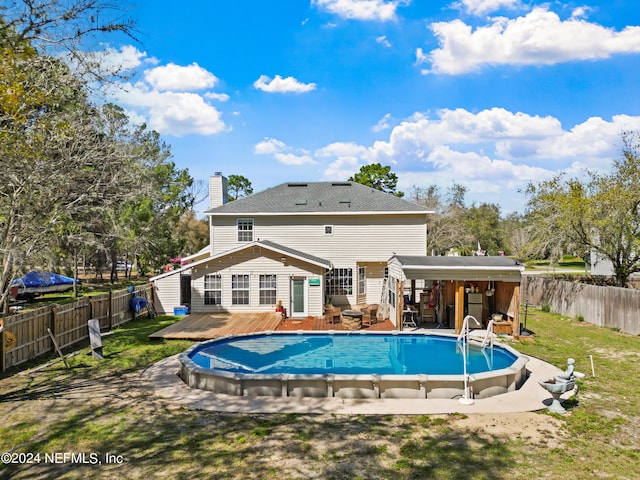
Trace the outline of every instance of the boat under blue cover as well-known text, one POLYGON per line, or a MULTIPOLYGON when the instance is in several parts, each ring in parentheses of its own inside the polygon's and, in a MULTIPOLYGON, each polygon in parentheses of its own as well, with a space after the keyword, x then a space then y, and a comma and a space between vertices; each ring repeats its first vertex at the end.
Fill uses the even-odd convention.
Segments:
MULTIPOLYGON (((18 286, 18 298, 28 298, 47 293, 68 291, 72 289, 74 284, 74 279, 66 276, 51 272, 45 271, 34 270, 13 281, 12 285, 18 286)), ((78 286, 81 282, 78 279, 78 286)))

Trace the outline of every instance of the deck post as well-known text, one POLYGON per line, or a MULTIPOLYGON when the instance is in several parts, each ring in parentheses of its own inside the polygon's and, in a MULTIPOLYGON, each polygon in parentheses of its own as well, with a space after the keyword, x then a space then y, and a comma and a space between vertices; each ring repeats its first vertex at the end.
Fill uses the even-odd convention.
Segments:
POLYGON ((401 281, 397 283, 398 286, 396 292, 396 317, 397 325, 399 326, 398 330, 403 331, 404 315, 404 288, 405 282, 401 281))
POLYGON ((5 355, 6 357, 5 348, 5 332, 3 326, 3 319, 0 318, 0 372, 4 372, 6 369, 6 362, 5 355))
POLYGON ((464 282, 456 281, 455 284, 455 332, 457 335, 461 331, 464 318, 464 282))
POLYGON ((113 327, 113 299, 112 290, 110 289, 108 293, 108 327, 110 331, 113 327))
POLYGON ((514 286, 514 288, 512 301, 512 305, 514 305, 514 316, 512 328, 512 335, 515 339, 519 338, 520 328, 519 316, 520 302, 520 285, 519 283, 514 286))

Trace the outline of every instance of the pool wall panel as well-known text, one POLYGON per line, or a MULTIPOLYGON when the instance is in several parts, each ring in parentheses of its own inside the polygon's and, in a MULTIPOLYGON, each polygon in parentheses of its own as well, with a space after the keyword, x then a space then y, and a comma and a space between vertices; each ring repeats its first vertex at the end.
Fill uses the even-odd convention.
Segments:
MULTIPOLYGON (((236 396, 267 396, 365 398, 406 398, 453 399, 462 397, 464 393, 464 375, 394 375, 360 374, 353 375, 337 374, 252 374, 234 373, 200 367, 188 355, 199 346, 195 345, 180 355, 181 368, 180 376, 189 387, 236 396)), ((528 358, 507 346, 502 347, 512 352, 518 358, 510 368, 469 375, 468 382, 475 398, 481 399, 513 391, 520 387, 527 377, 526 366, 528 358)))

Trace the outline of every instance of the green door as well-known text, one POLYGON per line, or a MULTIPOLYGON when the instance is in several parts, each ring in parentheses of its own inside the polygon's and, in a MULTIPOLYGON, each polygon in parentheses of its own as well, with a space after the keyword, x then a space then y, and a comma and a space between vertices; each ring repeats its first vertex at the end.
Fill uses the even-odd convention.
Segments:
POLYGON ((291 316, 306 316, 305 293, 305 278, 293 278, 291 281, 291 293, 292 301, 291 312, 292 312, 291 316))

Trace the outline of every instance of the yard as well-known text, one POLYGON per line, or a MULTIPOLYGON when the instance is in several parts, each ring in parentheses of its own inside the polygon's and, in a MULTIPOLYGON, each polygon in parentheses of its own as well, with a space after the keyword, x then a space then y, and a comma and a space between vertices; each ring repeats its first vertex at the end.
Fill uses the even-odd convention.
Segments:
POLYGON ((576 358, 576 369, 587 374, 577 398, 564 403, 571 411, 565 418, 544 412, 501 415, 377 416, 216 414, 179 407, 149 393, 140 374, 144 368, 165 357, 184 350, 190 343, 185 341, 149 342, 146 336, 173 323, 173 316, 130 322, 103 339, 106 359, 99 363, 90 358, 87 347, 69 359, 69 371, 60 363, 35 371, 11 372, 0 379, 0 451, 16 454, 4 459, 24 463, 0 466, 0 478, 232 478, 312 478, 477 479, 550 478, 640 478, 640 406, 637 395, 640 378, 640 338, 530 309, 526 327, 535 332, 535 343, 515 343, 515 348, 564 368, 568 356, 576 358), (590 355, 594 358, 595 376, 591 376, 590 355))

